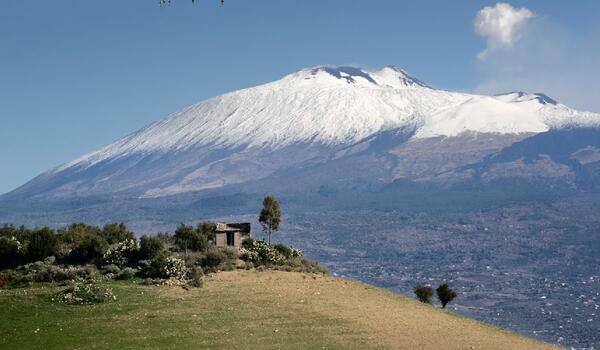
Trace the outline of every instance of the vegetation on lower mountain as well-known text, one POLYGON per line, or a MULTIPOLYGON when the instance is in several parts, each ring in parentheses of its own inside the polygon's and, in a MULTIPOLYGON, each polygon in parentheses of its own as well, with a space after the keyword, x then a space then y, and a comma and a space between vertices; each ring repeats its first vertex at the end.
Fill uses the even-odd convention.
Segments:
POLYGON ((111 224, 100 227, 78 223, 56 230, 47 227, 39 228, 15 227, 11 225, 0 226, 0 286, 22 286, 38 282, 69 283, 68 287, 57 296, 54 300, 83 304, 110 300, 110 293, 102 285, 107 279, 125 280, 139 278, 147 284, 166 284, 199 287, 203 285, 203 276, 225 270, 244 269, 271 269, 304 272, 327 273, 326 269, 314 261, 304 258, 301 251, 282 244, 270 245, 263 241, 249 238, 242 242, 242 248, 238 249, 232 247, 218 248, 213 244, 215 237, 215 223, 204 222, 195 226, 179 225, 174 234, 162 233, 156 236, 143 236, 139 239, 123 224, 111 224))
POLYGON ((259 220, 269 236, 269 243, 245 236, 241 248, 216 246, 217 225, 212 222, 202 222, 193 227, 182 223, 177 227, 174 234, 160 233, 156 236, 143 236, 138 240, 124 223, 114 223, 99 227, 77 222, 56 231, 48 227, 30 229, 24 226, 3 225, 0 229, 0 287, 11 285, 16 286, 36 282, 55 282, 72 281, 70 287, 61 293, 56 300, 84 303, 98 302, 110 299, 110 293, 100 285, 102 280, 113 279, 124 280, 136 278, 142 278, 146 284, 165 284, 201 287, 203 275, 224 270, 245 269, 276 269, 288 271, 309 272, 326 274, 327 270, 317 262, 304 258, 301 251, 279 243, 275 245, 270 244, 271 231, 278 230, 281 220, 281 208, 275 196, 266 196, 259 220))
MULTIPOLYGON (((457 297, 457 293, 451 289, 447 283, 444 283, 437 288, 436 291, 437 296, 443 308, 445 308, 447 304, 453 300, 457 297)), ((414 293, 416 297, 420 302, 428 304, 432 304, 432 299, 434 292, 432 286, 418 285, 414 289, 414 293)))

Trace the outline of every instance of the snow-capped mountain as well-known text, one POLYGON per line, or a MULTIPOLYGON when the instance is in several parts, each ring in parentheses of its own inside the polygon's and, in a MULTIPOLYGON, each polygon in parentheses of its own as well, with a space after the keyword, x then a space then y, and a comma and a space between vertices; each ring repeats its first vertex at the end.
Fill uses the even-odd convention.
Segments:
POLYGON ((409 127, 416 131, 415 137, 456 136, 466 132, 510 134, 541 132, 570 125, 596 125, 600 123, 600 115, 576 111, 558 103, 543 94, 528 94, 520 92, 494 96, 480 96, 433 89, 399 68, 389 67, 374 71, 351 67, 317 67, 298 71, 274 82, 225 94, 203 101, 174 113, 165 119, 155 123, 102 149, 68 163, 53 171, 57 172, 76 166, 90 166, 103 161, 135 154, 181 150, 202 146, 210 149, 230 147, 266 147, 275 149, 298 143, 319 143, 331 145, 351 144, 383 131, 409 127))
POLYGON ((518 157, 505 164, 494 164, 494 155, 515 144, 539 135, 574 130, 592 130, 592 135, 581 138, 590 141, 571 151, 584 153, 589 164, 594 164, 600 153, 596 140, 600 114, 577 111, 559 103, 546 95, 517 92, 493 96, 476 95, 435 89, 394 66, 373 70, 351 67, 319 66, 298 71, 273 82, 217 96, 183 109, 105 147, 46 172, 2 198, 44 200, 62 198, 83 198, 89 196, 112 196, 125 198, 156 198, 179 194, 232 189, 238 191, 294 188, 299 192, 325 185, 341 189, 356 183, 383 185, 405 180, 450 186, 471 181, 489 181, 500 178, 519 176, 525 178, 532 176, 559 179, 575 186, 576 171, 555 159, 538 157, 527 163, 518 157))

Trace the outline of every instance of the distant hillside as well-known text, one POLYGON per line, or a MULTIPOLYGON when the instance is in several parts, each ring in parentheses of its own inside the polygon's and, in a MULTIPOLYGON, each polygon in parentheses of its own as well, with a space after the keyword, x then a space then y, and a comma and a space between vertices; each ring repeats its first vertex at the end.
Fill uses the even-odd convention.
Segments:
POLYGON ((174 287, 145 286, 131 282, 112 282, 117 301, 89 306, 62 305, 50 302, 50 297, 59 287, 33 287, 26 289, 0 290, 0 348, 13 349, 64 349, 69 348, 122 349, 375 349, 552 349, 551 345, 528 339, 418 302, 378 288, 348 280, 317 275, 283 272, 234 271, 221 273, 206 279, 204 288, 190 290, 174 287))

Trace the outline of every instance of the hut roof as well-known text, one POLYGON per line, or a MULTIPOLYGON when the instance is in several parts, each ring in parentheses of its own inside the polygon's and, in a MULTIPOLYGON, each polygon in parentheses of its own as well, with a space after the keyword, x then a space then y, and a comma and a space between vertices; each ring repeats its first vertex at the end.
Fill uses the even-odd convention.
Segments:
POLYGON ((251 224, 249 223, 216 223, 216 228, 215 232, 217 233, 232 232, 240 232, 244 234, 249 234, 251 230, 251 224))

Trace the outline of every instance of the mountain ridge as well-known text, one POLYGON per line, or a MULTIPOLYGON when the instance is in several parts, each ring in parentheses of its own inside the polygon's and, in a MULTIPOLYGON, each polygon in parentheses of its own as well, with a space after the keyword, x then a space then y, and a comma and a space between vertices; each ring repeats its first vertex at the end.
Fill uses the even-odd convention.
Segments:
POLYGON ((476 95, 434 89, 400 68, 389 66, 375 70, 346 66, 317 66, 296 71, 276 81, 216 96, 182 109, 96 151, 84 155, 44 173, 17 189, 4 195, 0 199, 31 198, 45 199, 117 194, 137 198, 149 198, 216 189, 269 179, 272 175, 288 170, 293 171, 348 156, 346 181, 371 181, 355 173, 354 156, 361 148, 370 150, 370 157, 358 158, 378 169, 363 169, 362 173, 374 173, 376 183, 401 179, 443 182, 448 186, 474 178, 465 167, 532 135, 571 128, 597 128, 600 124, 600 114, 574 110, 541 93, 531 94, 520 91, 492 96, 476 95), (458 150, 435 147, 440 138, 456 138, 450 144, 458 150), (460 149, 472 148, 477 157, 461 153, 460 149), (418 151, 422 159, 415 159, 407 150, 418 151), (468 135, 482 135, 477 141, 468 135), (478 142, 477 150, 470 145, 478 142), (489 138, 488 144, 480 141, 489 138))
MULTIPOLYGON (((343 143, 359 141, 378 132, 409 125, 417 127, 428 122, 418 119, 424 115, 442 113, 448 108, 456 121, 462 117, 460 108, 481 108, 481 104, 491 104, 497 109, 507 108, 506 114, 516 113, 518 117, 532 113, 532 108, 542 108, 544 103, 530 106, 525 110, 509 107, 495 101, 510 102, 525 102, 521 100, 511 101, 501 98, 434 90, 399 68, 390 66, 374 71, 353 67, 318 66, 313 68, 303 69, 288 75, 277 81, 220 95, 200 102, 176 112, 99 150, 83 156, 56 168, 62 170, 78 162, 93 158, 103 150, 131 151, 159 151, 167 149, 178 149, 198 143, 208 146, 238 146, 242 144, 253 146, 277 146, 291 143, 321 140, 325 143, 343 143), (416 90, 427 94, 426 98, 439 100, 429 106, 409 93, 399 105, 392 100, 398 96, 386 96, 389 100, 381 100, 381 96, 375 96, 376 101, 370 99, 366 102, 379 102, 384 111, 370 110, 368 105, 359 105, 372 114, 372 118, 346 119, 341 122, 354 122, 352 127, 337 133, 321 124, 312 129, 309 122, 318 122, 315 117, 292 121, 301 123, 296 129, 291 129, 291 119, 277 125, 282 132, 268 135, 256 127, 288 111, 282 110, 280 105, 265 118, 256 118, 256 114, 262 113, 269 101, 261 101, 260 107, 253 106, 244 114, 238 105, 245 102, 241 96, 256 89, 267 89, 257 94, 271 93, 281 88, 289 88, 289 83, 303 87, 302 80, 311 80, 309 88, 313 89, 315 84, 328 88, 344 86, 362 87, 374 84, 383 89, 401 89, 416 90), (250 115, 255 117, 248 121, 243 118, 230 118, 236 114, 250 115), (235 127, 246 123, 253 133, 235 127), (209 119, 215 116, 220 124, 210 126, 209 119), (168 127, 183 118, 167 132, 161 133, 160 129, 168 127), (221 101, 232 96, 237 97, 238 101, 221 101), (193 132, 185 133, 184 129, 188 126, 194 128, 193 132), (226 130, 234 130, 224 136, 218 134, 226 130), (220 107, 219 111, 212 113, 210 109, 220 107), (398 116, 398 107, 405 107, 398 116), (397 118, 382 117, 388 114, 397 118), (219 105, 227 102, 225 108, 219 105), (400 82, 389 85, 395 80, 400 82), (366 132, 359 132, 362 127, 366 132), (458 112, 452 108, 459 108, 458 112)), ((520 120, 516 118, 487 128, 476 121, 475 125, 435 125, 416 135, 421 137, 442 136, 455 136, 465 131, 510 133, 547 131, 550 126, 562 126, 565 122, 554 123, 550 121, 536 120, 511 128, 504 124, 519 124, 520 120)), ((596 114, 575 111, 561 104, 560 109, 552 112, 559 113, 568 122, 600 125, 600 117, 596 114), (583 121, 576 118, 590 117, 583 121)), ((349 106, 344 106, 345 113, 361 115, 361 111, 349 110, 349 106)), ((305 96, 302 102, 320 100, 318 96, 305 96)), ((292 106, 292 112, 304 112, 300 106, 292 106)), ((354 96, 336 96, 346 101, 354 96)), ((315 112, 325 114, 329 106, 315 112)), ((541 101, 540 97, 526 101, 541 101)), ((338 122, 336 127, 340 128, 340 120, 332 120, 338 122)), ((449 119, 446 114, 440 119, 449 119)), ((292 97, 287 102, 295 102, 292 97)), ((490 118, 485 118, 484 122, 488 122, 490 118)), ((497 115, 491 114, 496 120, 497 115)))

